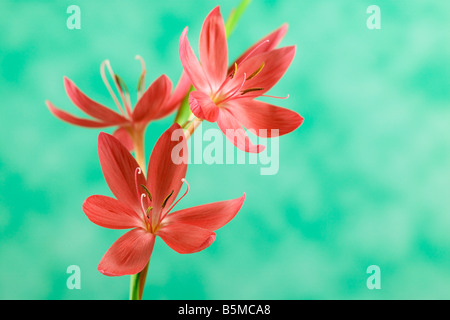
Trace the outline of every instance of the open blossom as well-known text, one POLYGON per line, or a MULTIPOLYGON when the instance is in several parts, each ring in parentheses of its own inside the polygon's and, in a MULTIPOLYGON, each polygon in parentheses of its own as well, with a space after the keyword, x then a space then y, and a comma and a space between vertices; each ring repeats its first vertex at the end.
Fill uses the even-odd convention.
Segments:
POLYGON ((141 169, 133 157, 117 139, 105 133, 100 133, 98 147, 100 162, 105 179, 116 199, 108 196, 96 195, 90 197, 83 203, 83 209, 88 218, 97 225, 112 229, 132 229, 119 238, 104 255, 98 267, 99 272, 109 276, 117 276, 135 274, 141 272, 148 262, 151 256, 156 236, 160 236, 166 244, 178 253, 194 253, 207 248, 215 239, 215 231, 233 219, 242 206, 245 196, 236 199, 212 203, 181 210, 171 213, 175 205, 187 194, 189 187, 182 197, 175 201, 185 179, 187 168, 187 148, 186 139, 182 133, 176 142, 172 138, 175 130, 182 130, 178 124, 173 124, 157 141, 149 161, 147 178, 145 178, 141 169), (172 154, 175 147, 181 145, 178 161, 173 161, 172 154))
POLYGON ((196 117, 212 122, 216 122, 225 135, 240 149, 249 152, 261 152, 265 147, 261 145, 253 145, 242 127, 253 130, 260 137, 268 138, 286 134, 296 129, 302 124, 303 118, 293 111, 253 99, 265 95, 283 76, 294 58, 296 47, 291 46, 274 49, 286 32, 287 26, 282 27, 261 40, 250 48, 229 67, 228 60, 228 50, 224 22, 220 12, 220 8, 216 6, 206 18, 202 27, 199 42, 199 61, 192 50, 187 37, 187 26, 180 37, 179 52, 181 61, 184 69, 196 90, 190 93, 189 102, 192 111, 196 117))
POLYGON ((137 139, 141 139, 147 126, 151 121, 159 119, 169 115, 177 109, 188 92, 190 88, 190 82, 187 76, 183 74, 178 84, 172 94, 172 84, 169 78, 165 75, 159 76, 145 91, 145 65, 141 57, 137 56, 141 60, 142 66, 142 73, 139 79, 138 90, 138 100, 136 105, 132 111, 131 102, 128 90, 124 82, 113 71, 108 60, 104 61, 101 66, 101 72, 102 78, 106 86, 119 110, 119 113, 112 110, 88 97, 71 80, 64 76, 64 85, 68 96, 73 103, 81 110, 94 119, 79 118, 55 107, 50 101, 45 101, 51 113, 60 119, 71 124, 84 127, 93 128, 118 127, 114 134, 130 151, 137 139), (121 104, 109 83, 106 76, 105 67, 108 69, 123 104, 121 104))

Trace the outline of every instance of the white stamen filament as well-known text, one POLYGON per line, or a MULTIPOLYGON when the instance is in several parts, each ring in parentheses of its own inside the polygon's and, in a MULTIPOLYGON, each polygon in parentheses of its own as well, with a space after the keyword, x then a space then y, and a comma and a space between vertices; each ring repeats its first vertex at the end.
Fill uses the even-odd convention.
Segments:
POLYGON ((140 167, 137 167, 135 171, 135 178, 136 192, 139 197, 140 192, 139 192, 138 175, 138 174, 142 174, 142 171, 140 167))
POLYGON ((119 93, 120 94, 123 105, 124 105, 128 115, 131 117, 131 102, 128 96, 128 99, 126 99, 123 93, 123 91, 118 81, 114 72, 113 71, 110 63, 109 60, 106 60, 106 65, 110 74, 110 75, 113 79, 116 86, 116 88, 119 93))
POLYGON ((121 114, 125 116, 125 113, 111 86, 110 85, 105 73, 105 65, 110 63, 108 62, 110 61, 106 60, 101 63, 100 71, 102 79, 110 94, 115 103, 119 110, 121 114))
POLYGON ((147 217, 146 212, 146 211, 143 201, 146 196, 144 193, 142 194, 141 195, 141 207, 144 217, 144 221, 145 221, 147 217))
POLYGON ((138 100, 140 99, 145 91, 145 82, 146 68, 144 59, 139 55, 136 55, 135 58, 136 60, 140 60, 142 71, 141 76, 140 83, 137 94, 138 96, 138 100))

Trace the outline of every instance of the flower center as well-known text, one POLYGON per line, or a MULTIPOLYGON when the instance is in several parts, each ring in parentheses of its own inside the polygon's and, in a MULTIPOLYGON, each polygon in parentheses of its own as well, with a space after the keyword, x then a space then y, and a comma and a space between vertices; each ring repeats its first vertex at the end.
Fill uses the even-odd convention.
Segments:
POLYGON ((256 70, 249 76, 245 73, 244 73, 242 78, 242 82, 238 82, 236 85, 227 91, 223 92, 222 91, 230 81, 232 81, 235 76, 237 71, 237 66, 235 62, 235 68, 233 72, 227 77, 215 95, 211 97, 212 101, 218 106, 230 100, 246 94, 247 93, 251 92, 264 90, 264 88, 253 88, 243 89, 245 82, 252 79, 258 75, 264 67, 265 63, 263 62, 260 67, 256 70))

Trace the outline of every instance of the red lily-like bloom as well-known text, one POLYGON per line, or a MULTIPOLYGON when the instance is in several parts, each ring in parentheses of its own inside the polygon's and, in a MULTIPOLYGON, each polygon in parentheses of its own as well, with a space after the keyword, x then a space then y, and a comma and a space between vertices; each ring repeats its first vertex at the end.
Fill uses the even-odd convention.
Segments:
POLYGON ((229 69, 228 64, 228 50, 224 22, 220 12, 220 8, 216 7, 206 18, 202 27, 199 42, 199 50, 200 62, 196 57, 187 38, 187 26, 181 35, 179 49, 180 58, 184 69, 196 90, 190 93, 189 102, 192 111, 196 117, 212 122, 216 122, 225 135, 240 149, 249 152, 261 152, 265 147, 261 145, 253 145, 242 127, 253 129, 258 136, 268 138, 286 134, 296 129, 302 124, 303 118, 295 112, 290 110, 253 99, 262 96, 278 82, 284 74, 294 58, 296 47, 292 46, 275 49, 287 30, 286 24, 248 49, 229 69))
POLYGON ((100 133, 98 148, 101 166, 108 185, 116 198, 98 195, 91 196, 83 203, 83 209, 88 218, 96 224, 106 228, 117 229, 131 229, 116 241, 105 254, 97 269, 104 275, 113 276, 136 274, 142 271, 150 259, 156 236, 161 237, 166 244, 178 253, 194 253, 207 248, 215 239, 215 231, 233 219, 242 206, 246 194, 237 199, 207 204, 170 213, 173 208, 187 192, 178 200, 174 202, 183 184, 187 169, 187 148, 186 139, 179 125, 174 123, 158 140, 151 155, 148 166, 149 170, 146 180, 139 165, 122 144, 114 137, 105 133, 100 133), (179 158, 174 160, 172 155, 174 148, 181 145, 179 158), (173 142, 174 130, 180 130, 180 138, 173 142))
POLYGON ((187 76, 183 74, 176 88, 171 95, 172 85, 170 80, 166 75, 162 75, 151 84, 147 90, 145 90, 145 65, 141 56, 136 57, 141 60, 142 66, 142 73, 139 79, 138 90, 138 100, 136 105, 132 111, 130 98, 126 84, 113 71, 108 60, 104 61, 101 66, 101 72, 102 78, 106 86, 121 113, 118 113, 91 99, 87 96, 71 80, 64 76, 64 84, 67 94, 72 102, 86 114, 95 119, 86 119, 77 117, 55 107, 50 101, 45 101, 51 113, 60 119, 74 125, 91 128, 101 128, 118 126, 119 128, 114 132, 114 136, 120 140, 130 151, 133 149, 133 144, 137 139, 141 139, 147 126, 150 122, 167 116, 177 109, 188 92, 191 84, 187 76), (123 108, 117 97, 106 78, 105 67, 107 67, 124 106, 123 108))

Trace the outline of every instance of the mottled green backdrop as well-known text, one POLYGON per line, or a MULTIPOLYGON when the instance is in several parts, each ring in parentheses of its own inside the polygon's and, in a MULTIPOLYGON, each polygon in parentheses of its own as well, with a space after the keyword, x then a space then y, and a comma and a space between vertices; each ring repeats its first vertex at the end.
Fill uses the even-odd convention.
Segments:
MULTIPOLYGON (((290 99, 275 101, 304 115, 305 122, 298 130, 280 139, 280 169, 276 176, 260 176, 260 165, 190 165, 187 177, 192 190, 178 208, 237 197, 246 192, 248 197, 236 219, 219 231, 216 242, 204 252, 190 255, 178 255, 158 239, 151 262, 144 299, 363 299, 450 298, 450 2, 444 0, 428 1, 282 0, 254 0, 229 40, 230 56, 235 57, 255 41, 287 21, 290 26, 282 45, 298 45, 297 55, 287 74, 270 93, 281 96, 290 95, 290 99), (381 7, 381 30, 369 30, 366 25, 368 5, 381 7), (381 290, 369 290, 366 284, 370 264, 381 267, 381 290)), ((100 171, 96 148, 98 131, 70 126, 54 118, 45 107, 46 98, 67 111, 80 114, 65 95, 62 79, 66 74, 91 97, 111 107, 113 103, 101 80, 99 67, 102 60, 109 58, 115 70, 134 91, 141 67, 134 58, 137 53, 146 59, 149 81, 165 72, 175 83, 181 71, 178 53, 178 41, 183 28, 190 25, 189 37, 195 49, 203 18, 218 4, 225 17, 239 1, 186 0, 182 1, 23 1, 1 0, 0 9, 0 299, 128 299, 129 277, 111 278, 102 275, 95 269, 103 254, 123 232, 101 228, 90 222, 80 208, 84 199, 93 194, 111 194, 100 171), (81 9, 81 30, 70 30, 66 27, 67 7, 77 3, 81 9), (66 268, 77 264, 81 269, 81 290, 68 290, 66 268)), ((172 117, 152 123, 147 132, 147 156, 158 136, 174 121, 172 117)))

